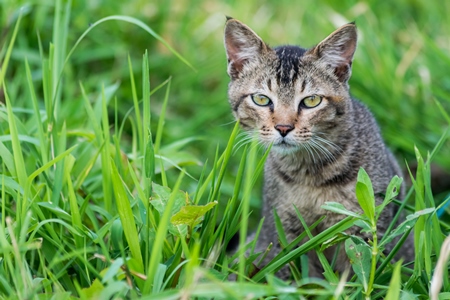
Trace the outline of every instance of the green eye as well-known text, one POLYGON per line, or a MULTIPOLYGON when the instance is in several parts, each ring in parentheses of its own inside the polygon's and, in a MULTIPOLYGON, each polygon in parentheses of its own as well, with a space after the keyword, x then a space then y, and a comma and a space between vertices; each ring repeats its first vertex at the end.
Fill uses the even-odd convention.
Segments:
POLYGON ((305 107, 310 108, 316 107, 317 106, 321 103, 322 99, 322 97, 317 95, 312 95, 314 96, 310 96, 303 99, 302 102, 303 103, 305 107))
POLYGON ((266 106, 270 104, 271 102, 271 100, 267 97, 261 94, 253 94, 255 95, 251 95, 251 97, 254 103, 260 106, 266 106))

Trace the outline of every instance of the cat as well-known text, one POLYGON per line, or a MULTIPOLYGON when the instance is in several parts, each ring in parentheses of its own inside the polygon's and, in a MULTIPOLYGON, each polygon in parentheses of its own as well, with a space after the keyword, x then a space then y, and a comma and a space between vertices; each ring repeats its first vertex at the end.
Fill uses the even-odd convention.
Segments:
MULTIPOLYGON (((327 216, 312 233, 316 234, 337 223, 344 216, 322 209, 321 205, 328 201, 340 202, 350 211, 361 212, 355 193, 355 187, 359 170, 362 166, 371 178, 375 194, 384 193, 392 177, 403 175, 395 158, 385 145, 374 117, 364 105, 350 96, 348 81, 351 75, 351 68, 357 42, 357 31, 354 23, 343 25, 314 47, 307 49, 289 45, 271 48, 248 26, 235 19, 227 18, 224 35, 224 41, 228 62, 227 71, 229 76, 228 97, 233 114, 245 131, 258 137, 259 142, 267 146, 272 145, 264 170, 263 207, 264 224, 257 242, 257 250, 264 251, 271 242, 274 246, 264 262, 269 261, 281 250, 274 222, 273 209, 278 213, 289 242, 304 232, 294 208, 295 205, 309 226, 323 216, 327 216)), ((378 229, 381 236, 393 218, 395 210, 388 206, 379 218, 378 229)), ((322 277, 322 266, 313 252, 309 257, 309 276, 322 277)), ((342 272, 349 267, 349 261, 342 248, 337 255, 336 271, 342 272)), ((328 249, 324 254, 330 262, 333 257, 335 249, 328 249)), ((352 227, 347 233, 361 236, 360 229, 352 227)), ((290 272, 283 270, 281 277, 288 277, 290 272)), ((379 205, 383 199, 377 195, 376 201, 379 205)), ((404 191, 402 187, 399 197, 403 199, 404 191)))

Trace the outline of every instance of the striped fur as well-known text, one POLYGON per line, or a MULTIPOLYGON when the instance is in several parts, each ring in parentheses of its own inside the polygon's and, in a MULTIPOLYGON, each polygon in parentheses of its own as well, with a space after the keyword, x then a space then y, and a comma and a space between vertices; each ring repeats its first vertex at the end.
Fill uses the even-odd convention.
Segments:
MULTIPOLYGON (((401 171, 391 152, 386 148, 375 120, 367 107, 350 97, 348 81, 351 75, 351 66, 357 39, 356 26, 352 23, 344 25, 312 49, 305 49, 295 46, 282 46, 272 49, 259 38, 249 27, 234 19, 228 19, 225 28, 225 41, 230 79, 228 94, 233 113, 250 136, 255 134, 264 146, 273 145, 265 166, 263 214, 266 218, 258 244, 259 250, 264 250, 271 241, 279 248, 272 212, 275 208, 285 228, 289 240, 296 238, 303 230, 292 206, 297 206, 308 225, 323 216, 327 216, 316 230, 316 234, 341 220, 343 216, 321 209, 321 205, 328 201, 341 202, 348 210, 361 211, 354 193, 359 168, 363 167, 372 179, 375 194, 384 193, 391 178, 395 175, 401 176, 401 171), (268 106, 257 106, 252 100, 252 94, 262 94, 272 100, 268 106), (304 99, 317 94, 323 100, 316 107, 307 108, 304 99), (276 125, 294 129, 283 136, 276 125)), ((382 235, 393 216, 394 210, 387 208, 379 220, 378 228, 382 235)), ((311 275, 319 277, 322 271, 315 256, 311 254, 310 265, 311 275)), ((339 272, 350 266, 344 252, 339 252, 336 268, 339 272)), ((335 249, 328 249, 325 254, 331 260, 335 249)), ((360 235, 357 228, 351 228, 348 233, 360 235)), ((266 262, 275 256, 277 251, 272 251, 266 262)), ((282 276, 286 277, 290 274, 285 270, 282 276)), ((411 259, 411 253, 406 254, 411 259)))

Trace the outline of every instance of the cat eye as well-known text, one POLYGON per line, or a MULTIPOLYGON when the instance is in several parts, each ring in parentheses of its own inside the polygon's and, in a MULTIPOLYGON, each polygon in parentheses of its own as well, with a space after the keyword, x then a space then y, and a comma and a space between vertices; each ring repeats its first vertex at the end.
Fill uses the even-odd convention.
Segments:
POLYGON ((258 105, 259 106, 267 106, 271 104, 272 102, 268 97, 261 94, 252 94, 251 97, 254 103, 258 105))
POLYGON ((310 96, 303 99, 301 103, 306 107, 308 108, 312 108, 317 106, 321 103, 322 99, 322 97, 317 95, 312 95, 314 96, 310 96))

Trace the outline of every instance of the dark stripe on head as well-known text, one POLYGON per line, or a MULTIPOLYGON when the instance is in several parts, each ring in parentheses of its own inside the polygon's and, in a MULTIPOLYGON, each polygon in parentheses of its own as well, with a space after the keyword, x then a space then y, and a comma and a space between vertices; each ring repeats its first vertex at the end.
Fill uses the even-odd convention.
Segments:
POLYGON ((303 92, 305 90, 306 84, 306 80, 303 80, 301 88, 301 91, 299 92, 303 92))
POLYGON ((286 85, 296 80, 298 76, 299 70, 301 66, 300 59, 306 51, 305 49, 295 46, 281 46, 274 49, 275 50, 279 60, 279 63, 276 70, 277 82, 282 83, 286 85))
POLYGON ((272 82, 270 78, 267 80, 267 86, 270 92, 271 90, 272 92, 271 84, 272 86, 272 82))

